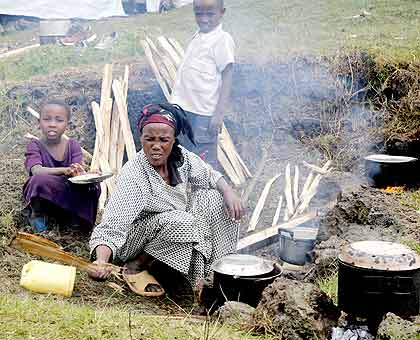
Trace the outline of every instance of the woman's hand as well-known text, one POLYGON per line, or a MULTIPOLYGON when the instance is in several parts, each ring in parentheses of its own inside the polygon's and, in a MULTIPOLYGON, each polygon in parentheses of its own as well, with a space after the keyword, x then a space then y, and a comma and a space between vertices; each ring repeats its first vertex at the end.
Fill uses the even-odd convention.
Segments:
POLYGON ((244 209, 242 205, 242 203, 239 197, 232 188, 229 187, 229 189, 225 190, 223 194, 225 206, 225 208, 230 218, 235 221, 238 221, 243 217, 244 213, 244 209))
POLYGON ((82 165, 78 163, 73 163, 65 170, 64 174, 69 177, 73 177, 81 175, 85 173, 85 171, 82 165))
POLYGON ((101 260, 97 260, 92 263, 96 264, 96 268, 93 270, 89 272, 89 276, 93 279, 95 280, 102 281, 106 280, 110 275, 112 270, 111 268, 106 266, 108 262, 101 260))

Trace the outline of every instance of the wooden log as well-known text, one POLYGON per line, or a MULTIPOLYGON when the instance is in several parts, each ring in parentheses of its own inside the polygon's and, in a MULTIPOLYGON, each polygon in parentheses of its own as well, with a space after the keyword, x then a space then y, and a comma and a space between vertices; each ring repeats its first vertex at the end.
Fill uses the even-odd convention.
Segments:
POLYGON ((272 225, 272 227, 276 226, 278 223, 280 217, 281 207, 282 209, 283 196, 281 195, 279 199, 278 203, 273 220, 272 225))
POLYGON ((128 117, 126 102, 124 94, 124 90, 122 85, 120 81, 114 79, 112 87, 119 112, 120 121, 123 132, 123 135, 127 152, 128 159, 130 160, 134 158, 136 154, 136 150, 134 141, 129 122, 128 117))
MULTIPOLYGON (((29 106, 26 107, 26 108, 28 112, 32 114, 35 118, 39 120, 40 118, 40 116, 38 112, 29 106)), ((85 160, 90 161, 91 161, 93 157, 92 154, 91 154, 83 148, 82 147, 82 152, 85 159, 85 160)), ((69 139, 69 137, 65 134, 64 133, 62 137, 65 139, 69 139)), ((38 139, 38 138, 34 136, 34 137, 38 139)))
POLYGON ((280 173, 270 179, 266 184, 260 197, 255 208, 251 217, 249 226, 247 231, 249 232, 255 230, 257 224, 261 213, 264 207, 265 202, 268 195, 271 187, 275 180, 276 180, 280 177, 280 173))
POLYGON ((159 36, 157 39, 158 43, 170 58, 177 68, 181 63, 182 62, 182 58, 175 49, 168 41, 164 36, 159 36))
POLYGON ((285 173, 285 187, 284 192, 286 200, 286 203, 287 215, 285 215, 285 220, 286 222, 288 217, 293 215, 294 211, 291 180, 290 171, 290 165, 289 162, 286 166, 285 173))
POLYGON ((173 46, 176 51, 181 58, 182 60, 183 56, 184 58, 185 52, 182 46, 176 39, 172 38, 168 38, 169 43, 173 46))
POLYGON ((237 177, 239 180, 240 184, 244 183, 245 181, 245 177, 241 166, 236 157, 236 152, 233 144, 228 142, 226 139, 226 132, 223 132, 227 130, 222 128, 222 132, 219 136, 218 139, 218 144, 225 153, 232 167, 235 172, 237 177))
POLYGON ((308 221, 317 216, 317 211, 313 211, 294 219, 288 221, 288 222, 268 228, 245 237, 239 240, 237 247, 237 250, 241 252, 246 252, 255 250, 272 243, 273 240, 277 238, 279 228, 291 229, 295 227, 308 221))
POLYGON ((101 92, 100 105, 101 109, 104 104, 104 100, 111 98, 112 75, 112 64, 106 64, 104 67, 102 82, 101 88, 101 92))
POLYGON ((217 154, 218 160, 222 166, 227 175, 232 182, 234 186, 239 186, 241 183, 236 173, 226 155, 219 145, 217 147, 217 154))
POLYGON ((317 166, 310 164, 304 161, 301 163, 308 168, 322 175, 324 175, 328 173, 329 172, 328 169, 331 163, 331 161, 327 161, 325 165, 321 168, 317 166))
POLYGON ((0 59, 8 58, 9 57, 18 55, 33 49, 40 47, 40 44, 35 44, 16 49, 0 54, 0 59))
POLYGON ((141 43, 143 48, 145 52, 146 59, 148 60, 149 65, 150 65, 155 76, 167 100, 169 101, 171 97, 169 89, 167 85, 161 75, 158 67, 155 62, 153 58, 152 52, 149 45, 146 40, 141 40, 141 43))

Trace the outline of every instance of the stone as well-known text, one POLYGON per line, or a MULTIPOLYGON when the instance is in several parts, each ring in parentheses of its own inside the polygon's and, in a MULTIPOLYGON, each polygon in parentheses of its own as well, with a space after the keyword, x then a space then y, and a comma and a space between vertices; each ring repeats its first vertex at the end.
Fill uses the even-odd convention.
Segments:
POLYGON ((282 339, 295 340, 308 339, 328 339, 333 327, 337 325, 340 312, 329 297, 314 284, 304 282, 281 277, 278 278, 264 290, 261 301, 258 306, 254 314, 254 330, 266 333, 275 333, 281 336, 282 339))
POLYGON ((418 317, 413 321, 405 320, 396 315, 392 313, 387 313, 382 321, 379 326, 376 338, 378 340, 416 340, 420 339, 420 317, 418 317))
POLYGON ((253 319, 253 315, 256 309, 247 304, 241 302, 233 301, 227 301, 221 306, 217 312, 218 320, 229 325, 241 328, 249 328, 252 323, 253 319))

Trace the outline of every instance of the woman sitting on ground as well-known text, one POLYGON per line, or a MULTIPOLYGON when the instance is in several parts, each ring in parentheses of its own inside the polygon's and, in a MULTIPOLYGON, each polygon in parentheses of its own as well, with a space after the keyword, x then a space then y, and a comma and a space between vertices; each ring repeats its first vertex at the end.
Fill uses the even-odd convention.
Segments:
POLYGON ((91 230, 96 219, 97 207, 100 190, 98 185, 76 185, 68 181, 68 177, 84 174, 82 149, 75 139, 65 139, 63 135, 68 125, 70 118, 70 109, 64 102, 57 100, 51 100, 42 106, 39 121, 39 126, 42 136, 39 140, 33 139, 27 146, 25 157, 25 166, 30 176, 23 188, 23 193, 30 224, 36 232, 41 232, 47 229, 47 217, 53 215, 57 218, 61 218, 68 225, 75 227, 82 227, 87 231, 91 230))
MULTIPOLYGON (((105 264, 111 261, 118 261, 125 264, 123 273, 126 281, 133 291, 144 296, 161 296, 165 291, 147 271, 154 259, 160 261, 185 275, 194 288, 209 274, 212 263, 224 255, 236 252, 239 222, 243 214, 243 209, 239 198, 220 173, 214 170, 197 156, 180 146, 176 137, 181 133, 185 134, 194 142, 192 130, 183 110, 179 106, 167 104, 145 106, 138 124, 142 149, 134 158, 125 164, 117 181, 117 186, 106 207, 101 223, 95 227, 89 244, 96 264, 105 264)), ((90 274, 93 278, 104 279, 109 275, 109 270, 104 267, 90 274)))

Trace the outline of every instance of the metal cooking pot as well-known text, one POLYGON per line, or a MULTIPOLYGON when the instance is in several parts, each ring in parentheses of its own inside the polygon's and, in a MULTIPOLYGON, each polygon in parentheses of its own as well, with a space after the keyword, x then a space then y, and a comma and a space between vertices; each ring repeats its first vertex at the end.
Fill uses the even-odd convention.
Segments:
POLYGON ((281 275, 281 269, 273 262, 256 256, 243 254, 234 254, 225 256, 217 261, 211 266, 214 273, 214 277, 213 286, 216 290, 216 294, 217 304, 223 304, 226 300, 235 301, 240 301, 256 307, 261 299, 261 295, 266 286, 274 281, 274 279, 281 275))
POLYGON ((288 229, 279 228, 279 234, 280 250, 279 255, 282 260, 289 263, 297 265, 303 265, 307 262, 311 262, 311 253, 314 247, 316 238, 318 233, 318 228, 296 227, 298 228, 288 229))
POLYGON ((406 246, 396 243, 377 241, 361 241, 344 246, 339 255, 338 290, 338 307, 347 313, 364 317, 380 317, 388 312, 403 316, 415 315, 419 313, 420 275, 420 256, 406 246))
POLYGON ((414 179, 416 168, 416 164, 417 158, 402 156, 394 156, 382 154, 376 154, 365 157, 365 169, 369 184, 376 187, 382 187, 399 185, 410 184, 414 179))

